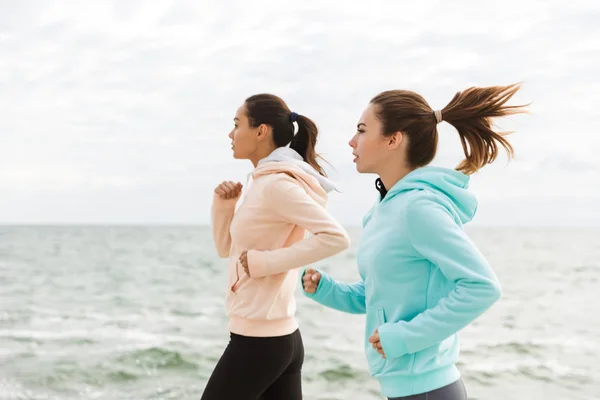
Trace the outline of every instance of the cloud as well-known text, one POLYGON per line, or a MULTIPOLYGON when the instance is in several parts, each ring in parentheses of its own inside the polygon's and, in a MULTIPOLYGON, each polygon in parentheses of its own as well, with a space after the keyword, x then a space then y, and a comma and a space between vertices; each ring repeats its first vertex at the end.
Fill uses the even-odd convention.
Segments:
MULTIPOLYGON (((456 92, 469 86, 525 82, 514 102, 533 102, 531 114, 498 122, 504 128, 517 131, 511 138, 517 158, 508 165, 504 158, 473 177, 473 189, 505 214, 496 220, 522 222, 522 217, 513 216, 502 205, 517 198, 537 213, 544 209, 530 199, 600 197, 600 185, 591 185, 598 167, 596 154, 600 149, 600 128, 597 71, 600 66, 600 5, 587 1, 539 1, 473 5, 468 1, 407 3, 376 0, 350 4, 339 1, 284 4, 273 1, 147 1, 82 3, 4 0, 0 2, 0 108, 0 221, 49 222, 71 221, 142 222, 164 221, 205 223, 213 185, 224 178, 244 180, 250 164, 231 160, 228 137, 233 114, 246 96, 259 92, 273 92, 283 97, 294 110, 315 119, 321 130, 319 149, 335 167, 346 196, 332 197, 332 208, 341 219, 355 224, 372 203, 372 177, 356 175, 347 144, 360 114, 372 96, 384 89, 405 88, 422 93, 434 108, 442 108, 456 92), (565 191, 557 182, 569 182, 579 188, 576 192, 565 191)), ((454 167, 463 157, 457 134, 448 124, 441 124, 437 164, 454 167)), ((489 213, 481 223, 493 223, 496 213, 489 213)))

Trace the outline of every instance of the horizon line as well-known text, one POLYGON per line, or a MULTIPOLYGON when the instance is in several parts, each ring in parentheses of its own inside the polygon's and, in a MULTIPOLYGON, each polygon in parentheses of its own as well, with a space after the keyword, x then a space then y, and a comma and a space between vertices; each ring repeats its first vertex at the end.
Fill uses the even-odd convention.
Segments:
MULTIPOLYGON (((134 228, 150 227, 161 228, 208 228, 212 225, 205 223, 156 222, 151 223, 131 222, 32 222, 4 222, 0 221, 0 227, 29 227, 33 228, 38 227, 90 227, 107 228, 111 227, 134 228)), ((466 229, 473 228, 498 229, 600 229, 600 225, 586 225, 582 224, 564 225, 521 224, 509 224, 471 223, 465 225, 466 229)), ((347 224, 341 223, 344 228, 355 228, 362 229, 361 224, 347 224)))

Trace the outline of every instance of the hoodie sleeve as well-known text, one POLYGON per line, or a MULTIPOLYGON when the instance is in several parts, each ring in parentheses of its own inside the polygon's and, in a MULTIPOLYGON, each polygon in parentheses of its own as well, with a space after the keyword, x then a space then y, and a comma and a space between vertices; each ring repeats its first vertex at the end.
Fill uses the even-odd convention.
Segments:
MULTIPOLYGON (((343 312, 354 314, 366 314, 365 290, 364 283, 362 280, 355 283, 350 284, 338 282, 334 280, 327 274, 319 270, 321 277, 316 292, 312 293, 303 292, 306 296, 323 305, 343 312)), ((302 286, 302 279, 303 273, 301 277, 301 288, 302 286)))
POLYGON ((270 183, 266 189, 265 196, 268 207, 292 224, 299 226, 309 231, 313 235, 296 243, 289 247, 268 251, 249 250, 247 254, 250 277, 262 277, 279 273, 308 265, 334 255, 348 248, 350 243, 348 235, 341 225, 328 213, 326 209, 309 196, 303 188, 292 178, 286 175, 270 183))
POLYGON ((438 267, 443 274, 455 285, 452 291, 431 308, 417 315, 412 320, 384 324, 378 329, 383 350, 388 358, 393 359, 403 355, 415 353, 442 341, 465 327, 493 305, 501 296, 501 287, 491 267, 447 209, 432 200, 420 198, 412 201, 406 209, 406 222, 411 242, 418 253, 438 267))
POLYGON ((240 196, 233 199, 222 200, 215 192, 213 198, 213 202, 211 210, 211 221, 213 240, 219 257, 225 258, 229 256, 231 244, 230 227, 235 211, 235 207, 240 196))

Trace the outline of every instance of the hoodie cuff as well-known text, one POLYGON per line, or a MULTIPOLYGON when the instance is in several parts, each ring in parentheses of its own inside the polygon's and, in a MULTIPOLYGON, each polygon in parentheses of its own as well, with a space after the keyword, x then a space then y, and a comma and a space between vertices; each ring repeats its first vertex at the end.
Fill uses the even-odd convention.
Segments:
POLYGON ((318 284, 317 289, 314 293, 309 293, 304 290, 303 282, 303 278, 305 274, 307 268, 305 268, 300 275, 300 284, 304 295, 318 302, 322 298, 324 294, 328 293, 331 289, 333 285, 333 279, 328 275, 320 270, 315 269, 316 272, 320 273, 321 277, 318 284))
POLYGON ((395 359, 400 357, 409 353, 406 343, 401 332, 402 326, 400 323, 386 323, 379 327, 378 331, 382 348, 388 359, 395 359))
POLYGON ((264 277, 270 275, 268 267, 267 259, 265 252, 256 250, 248 250, 247 253, 248 268, 251 278, 255 278, 264 277))

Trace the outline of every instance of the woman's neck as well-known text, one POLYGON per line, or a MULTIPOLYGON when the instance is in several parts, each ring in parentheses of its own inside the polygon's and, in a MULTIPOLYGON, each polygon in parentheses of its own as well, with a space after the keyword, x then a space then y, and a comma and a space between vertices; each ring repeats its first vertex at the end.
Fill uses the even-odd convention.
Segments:
POLYGON ((413 170, 407 167, 406 167, 385 168, 381 173, 377 173, 379 176, 386 190, 388 191, 398 182, 413 170))
POLYGON ((275 150, 275 146, 271 146, 261 149, 257 149, 257 151, 249 158, 255 169, 258 165, 259 161, 267 157, 275 150))

